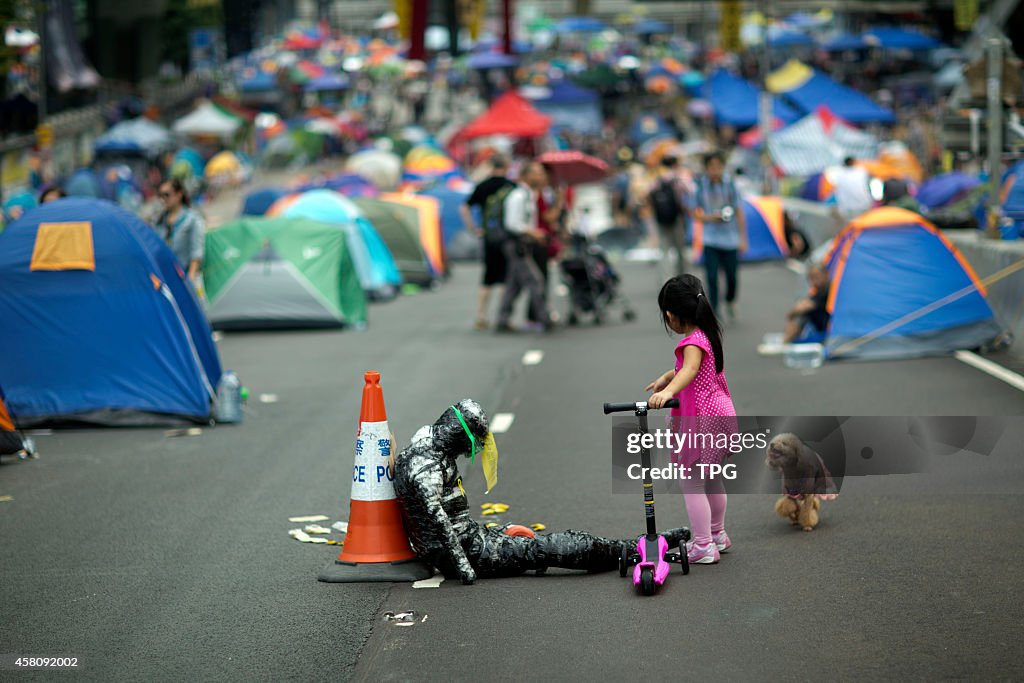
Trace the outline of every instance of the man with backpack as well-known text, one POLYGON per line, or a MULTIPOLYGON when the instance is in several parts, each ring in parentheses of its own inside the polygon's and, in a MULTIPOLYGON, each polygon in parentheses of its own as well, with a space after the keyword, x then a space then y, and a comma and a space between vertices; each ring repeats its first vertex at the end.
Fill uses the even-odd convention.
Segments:
POLYGON ((508 162, 502 157, 496 156, 491 159, 492 172, 491 176, 479 183, 460 210, 466 227, 472 234, 483 235, 483 260, 484 270, 478 297, 478 308, 475 326, 477 330, 486 330, 489 325, 487 316, 492 288, 504 286, 507 272, 507 262, 504 250, 504 243, 506 236, 503 223, 504 201, 516 184, 507 178, 508 162), (481 215, 481 226, 475 225, 472 207, 477 207, 481 215))
POLYGON ((658 227, 659 243, 663 249, 670 248, 675 252, 676 268, 678 274, 684 274, 685 229, 682 222, 686 212, 682 200, 682 188, 677 169, 678 161, 675 157, 665 156, 661 162, 659 175, 650 191, 648 199, 654 219, 658 227))

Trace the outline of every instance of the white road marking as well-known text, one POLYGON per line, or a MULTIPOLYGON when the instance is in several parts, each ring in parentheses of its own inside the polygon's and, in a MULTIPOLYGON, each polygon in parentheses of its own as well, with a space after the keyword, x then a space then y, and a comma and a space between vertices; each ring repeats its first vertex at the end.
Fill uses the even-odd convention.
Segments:
MULTIPOLYGON (((443 575, 439 574, 430 578, 417 581, 412 584, 412 588, 439 588, 440 585, 445 579, 443 575)), ((427 618, 424 615, 424 620, 427 618)))
POLYGON ((514 420, 514 413, 496 413, 493 418, 490 425, 492 433, 504 433, 508 431, 514 420))
POLYGON ((1024 392, 1024 377, 990 360, 981 357, 974 353, 969 351, 959 350, 954 355, 958 360, 1002 381, 1019 390, 1024 392))
POLYGON ((538 365, 542 360, 545 353, 541 350, 528 350, 523 354, 522 361, 523 365, 538 365))

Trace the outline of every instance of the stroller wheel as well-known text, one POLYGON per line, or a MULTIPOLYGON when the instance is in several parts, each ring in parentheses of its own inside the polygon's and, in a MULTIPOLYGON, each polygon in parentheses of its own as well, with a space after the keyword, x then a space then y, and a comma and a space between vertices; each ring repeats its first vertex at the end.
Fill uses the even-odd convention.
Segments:
POLYGON ((571 312, 568 317, 567 321, 569 326, 576 326, 579 322, 579 318, 575 312, 571 312))
POLYGON ((623 314, 623 320, 626 322, 633 322, 636 318, 636 313, 630 309, 626 309, 623 314))

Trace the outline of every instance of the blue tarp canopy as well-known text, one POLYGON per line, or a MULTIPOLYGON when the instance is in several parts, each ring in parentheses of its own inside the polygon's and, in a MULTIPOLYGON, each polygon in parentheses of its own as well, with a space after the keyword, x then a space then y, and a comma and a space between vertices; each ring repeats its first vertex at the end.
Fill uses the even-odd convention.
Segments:
POLYGON ((570 16, 558 21, 555 26, 556 33, 595 33, 603 31, 608 28, 607 24, 593 17, 581 16, 570 16))
MULTIPOLYGON (((846 121, 857 124, 870 123, 892 123, 896 120, 893 112, 875 103, 861 92, 838 83, 820 71, 815 70, 813 75, 803 85, 781 94, 785 99, 808 114, 814 111, 820 106, 825 106, 835 114, 846 121)), ((756 101, 753 105, 756 110, 756 101)))
POLYGON ((95 141, 95 152, 104 152, 139 153, 155 155, 173 148, 174 142, 171 133, 165 128, 145 118, 137 118, 118 123, 108 130, 95 141))
POLYGON ((670 34, 674 32, 672 27, 664 22, 648 18, 640 19, 634 26, 633 30, 637 35, 670 34))
POLYGON ((595 134, 600 132, 603 123, 600 107, 600 97, 592 91, 574 84, 569 81, 562 80, 551 83, 542 97, 530 99, 537 110, 551 118, 553 125, 586 134, 595 134))
POLYGON ((849 33, 841 33, 831 38, 823 43, 822 47, 828 51, 841 52, 852 50, 857 50, 866 49, 870 47, 867 42, 862 36, 849 33))
POLYGON ((890 49, 919 50, 927 50, 941 47, 942 43, 936 39, 914 30, 895 27, 877 27, 871 29, 864 34, 865 41, 868 45, 878 47, 890 49))
MULTIPOLYGON (((711 102, 714 109, 716 121, 720 124, 730 125, 739 128, 746 128, 757 124, 759 120, 759 108, 760 90, 741 77, 732 74, 724 70, 718 70, 704 83, 704 98, 711 102)), ((801 117, 801 113, 777 97, 773 97, 773 116, 787 123, 797 120, 801 117)))
POLYGON ((515 56, 497 52, 483 52, 471 54, 467 62, 468 66, 473 69, 509 68, 517 66, 519 62, 519 58, 515 56))
POLYGON ((69 420, 111 425, 164 423, 181 419, 205 422, 211 418, 211 401, 222 370, 207 320, 175 257, 156 232, 135 215, 105 200, 74 197, 53 201, 29 212, 0 234, 0 317, 4 322, 4 351, 0 356, 0 371, 10 410, 23 426, 69 420))
POLYGON ((329 72, 312 79, 303 87, 307 92, 330 91, 334 91, 347 89, 350 84, 349 78, 345 74, 333 72, 329 72))
POLYGON ((768 35, 768 46, 775 47, 809 46, 814 45, 814 40, 806 34, 798 31, 782 29, 784 30, 769 30, 768 35))

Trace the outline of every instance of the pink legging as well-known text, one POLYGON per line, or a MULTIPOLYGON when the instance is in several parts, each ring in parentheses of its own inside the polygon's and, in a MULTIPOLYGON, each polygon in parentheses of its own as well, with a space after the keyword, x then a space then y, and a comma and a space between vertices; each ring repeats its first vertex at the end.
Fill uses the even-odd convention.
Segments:
POLYGON ((706 545, 712 542, 712 534, 721 532, 724 528, 724 520, 727 504, 727 498, 722 477, 709 480, 699 478, 682 481, 682 488, 693 539, 697 545, 706 545))

